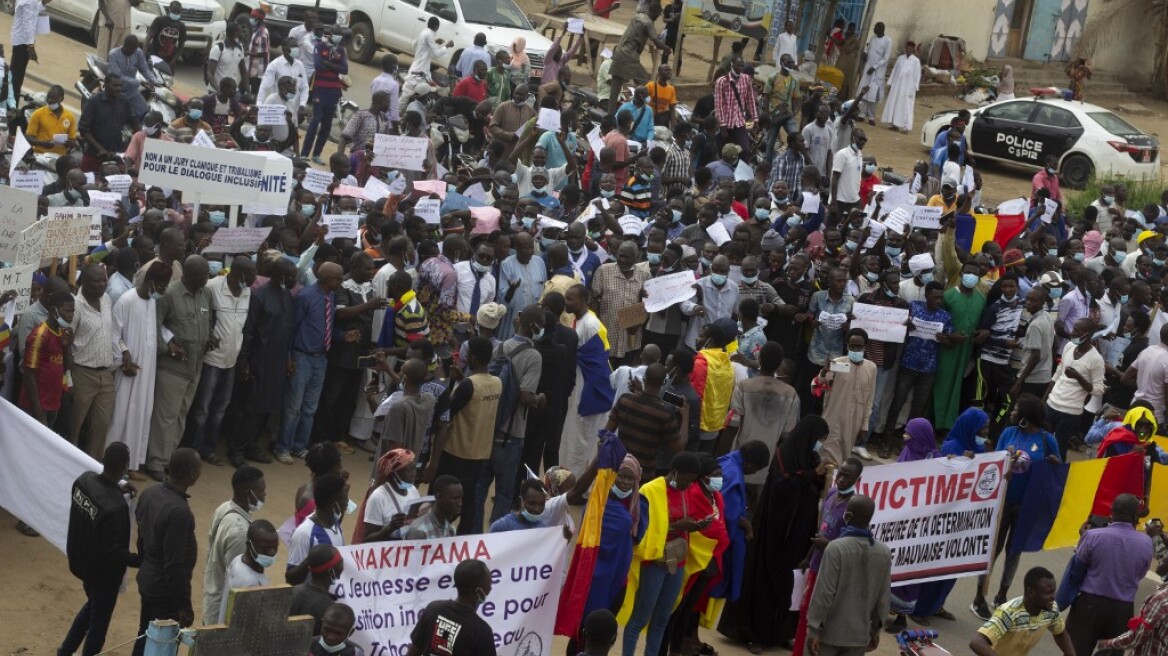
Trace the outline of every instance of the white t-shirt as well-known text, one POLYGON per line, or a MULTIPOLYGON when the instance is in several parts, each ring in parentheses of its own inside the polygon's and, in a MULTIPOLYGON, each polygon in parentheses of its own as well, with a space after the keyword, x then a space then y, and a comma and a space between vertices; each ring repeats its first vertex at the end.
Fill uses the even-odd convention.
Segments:
POLYGON ((229 591, 233 589, 265 586, 269 584, 269 580, 265 572, 257 572, 242 561, 242 555, 234 557, 226 571, 225 585, 218 617, 218 622, 222 624, 226 623, 226 614, 229 595, 229 591))
POLYGON ((246 56, 244 49, 240 43, 233 47, 227 46, 225 42, 220 42, 211 47, 208 54, 208 60, 216 63, 212 73, 213 78, 216 83, 220 82, 225 77, 230 77, 238 83, 243 81, 238 79, 240 75, 240 64, 246 56))
POLYGON ((299 565, 306 559, 311 548, 319 544, 325 544, 337 547, 344 546, 345 542, 340 526, 324 527, 317 523, 314 514, 308 517, 295 529, 289 542, 288 568, 299 565))
POLYGON ((382 484, 369 497, 366 503, 365 518, 365 523, 381 526, 387 526, 395 514, 406 514, 410 503, 421 497, 416 487, 411 486, 404 496, 399 494, 387 484, 382 484))
POLYGON ((575 528, 574 521, 569 511, 570 507, 567 501, 566 494, 562 494, 547 499, 542 517, 543 522, 547 526, 553 526, 566 525, 575 533, 575 528))
POLYGON ((860 199, 860 189, 863 161, 862 151, 858 152, 849 146, 837 151, 833 159, 832 172, 840 174, 835 201, 847 203, 857 203, 860 199))

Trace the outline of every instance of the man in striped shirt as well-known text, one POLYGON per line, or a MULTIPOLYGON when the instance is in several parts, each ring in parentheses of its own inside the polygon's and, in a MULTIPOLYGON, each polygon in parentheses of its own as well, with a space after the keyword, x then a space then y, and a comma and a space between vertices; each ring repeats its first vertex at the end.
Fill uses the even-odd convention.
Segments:
POLYGON ((714 90, 715 104, 714 113, 725 137, 724 143, 737 143, 747 155, 751 154, 750 128, 757 119, 757 100, 751 81, 751 77, 743 74, 744 62, 741 55, 735 55, 731 63, 731 70, 716 81, 714 90))
POLYGON ((685 446, 685 438, 680 430, 681 426, 688 425, 688 407, 683 404, 680 408, 667 403, 661 399, 661 389, 665 381, 666 370, 663 364, 655 363, 647 366, 640 391, 631 391, 619 397, 610 414, 605 430, 615 431, 628 452, 639 460, 642 468, 644 480, 655 477, 658 455, 665 447, 674 452, 682 451, 685 446))

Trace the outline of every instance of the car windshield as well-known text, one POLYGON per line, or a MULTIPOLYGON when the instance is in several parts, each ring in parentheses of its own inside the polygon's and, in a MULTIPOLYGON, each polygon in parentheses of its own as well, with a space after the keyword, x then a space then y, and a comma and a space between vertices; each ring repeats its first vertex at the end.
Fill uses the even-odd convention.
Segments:
POLYGON ((1141 134, 1142 132, 1113 113, 1107 112, 1094 112, 1087 115, 1109 132, 1115 135, 1126 135, 1141 134))
POLYGON ((461 5, 465 21, 469 23, 527 30, 531 30, 532 26, 525 15, 512 0, 461 0, 461 5))

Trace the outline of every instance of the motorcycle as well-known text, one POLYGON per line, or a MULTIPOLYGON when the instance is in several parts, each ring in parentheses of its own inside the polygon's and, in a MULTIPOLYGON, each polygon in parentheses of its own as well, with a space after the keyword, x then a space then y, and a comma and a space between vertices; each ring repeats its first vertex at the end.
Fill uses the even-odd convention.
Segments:
POLYGON ((478 160, 471 155, 465 152, 466 144, 471 140, 471 132, 469 123, 465 116, 456 114, 448 117, 437 119, 430 124, 430 138, 437 158, 448 171, 456 172, 461 167, 473 170, 477 165, 478 160))
MULTIPOLYGON (((158 111, 166 124, 171 123, 177 116, 181 115, 187 99, 180 97, 172 91, 173 79, 168 67, 163 63, 153 63, 151 67, 163 84, 153 85, 139 72, 137 76, 142 94, 147 103, 148 111, 158 111)), ((92 54, 86 54, 87 68, 79 71, 79 79, 73 84, 82 99, 82 107, 100 89, 102 83, 108 74, 108 65, 106 61, 92 54)))

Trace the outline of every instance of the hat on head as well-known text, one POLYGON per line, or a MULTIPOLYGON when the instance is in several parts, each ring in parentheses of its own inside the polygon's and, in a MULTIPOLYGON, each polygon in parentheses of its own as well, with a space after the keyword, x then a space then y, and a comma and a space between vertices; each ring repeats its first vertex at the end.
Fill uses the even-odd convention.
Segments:
POLYGON ((1021 265, 1025 264, 1025 259, 1021 250, 1016 248, 1006 249, 1003 255, 1003 266, 1006 267, 1021 265))
POLYGON ((730 143, 723 145, 721 152, 722 157, 736 157, 741 155, 742 148, 736 144, 730 143))
POLYGON ((738 330, 737 321, 726 317, 717 320, 708 326, 708 334, 712 339, 731 340, 737 336, 738 330))
POLYGON ((761 247, 764 252, 778 250, 782 249, 785 245, 785 241, 779 233, 773 230, 768 230, 762 235, 761 242, 761 247))
POLYGON ((529 180, 534 178, 538 176, 549 180, 549 173, 547 168, 539 166, 530 167, 528 176, 529 180))
POLYGON ((943 187, 947 186, 955 189, 958 187, 958 183, 956 179, 951 176, 943 178, 941 185, 943 187))
POLYGON ((1084 255, 1086 259, 1094 258, 1099 253, 1103 239, 1102 234, 1096 230, 1092 230, 1085 233, 1082 238, 1082 242, 1084 246, 1084 255))
POLYGON ((433 92, 435 90, 430 85, 424 82, 422 82, 415 85, 414 92, 416 96, 422 96, 433 92))
POLYGON ((672 131, 666 126, 655 126, 653 133, 654 142, 672 143, 673 139, 672 131))
POLYGON ((909 260, 909 266, 910 270, 914 275, 926 271, 934 269, 935 265, 933 258, 928 254, 920 254, 912 256, 909 260))
POLYGON ((1039 280, 1040 284, 1049 287, 1055 287, 1063 285, 1063 280, 1061 276, 1058 272, 1050 271, 1052 272, 1047 272, 1042 275, 1039 280))
POLYGON ((1137 243, 1141 244, 1148 239, 1159 237, 1158 233, 1150 230, 1141 231, 1137 237, 1137 243))
POLYGON ((476 322, 483 327, 493 330, 497 328, 507 311, 507 306, 497 303, 488 303, 482 305, 479 309, 476 316, 476 322))

